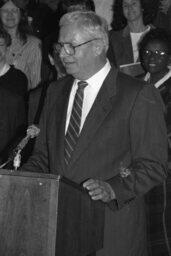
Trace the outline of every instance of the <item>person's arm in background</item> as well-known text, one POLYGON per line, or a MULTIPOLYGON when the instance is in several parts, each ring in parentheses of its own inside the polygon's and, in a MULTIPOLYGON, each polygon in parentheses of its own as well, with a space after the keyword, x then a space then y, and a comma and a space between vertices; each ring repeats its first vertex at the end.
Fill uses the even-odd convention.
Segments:
POLYGON ((27 89, 32 89, 38 86, 41 80, 41 68, 42 58, 41 41, 39 39, 35 38, 34 38, 33 42, 32 42, 29 50, 30 52, 29 61, 28 59, 29 64, 30 74, 29 88, 27 89))

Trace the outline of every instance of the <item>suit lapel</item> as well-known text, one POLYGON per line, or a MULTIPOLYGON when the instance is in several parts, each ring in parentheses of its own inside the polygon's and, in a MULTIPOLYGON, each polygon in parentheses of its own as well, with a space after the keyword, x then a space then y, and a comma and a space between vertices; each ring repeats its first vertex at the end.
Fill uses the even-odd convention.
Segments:
POLYGON ((102 124, 107 115, 109 114, 112 109, 112 104, 111 99, 116 93, 116 78, 117 74, 116 69, 112 68, 104 82, 91 109, 87 117, 83 127, 76 147, 73 153, 69 167, 70 169, 74 163, 84 151, 87 147, 89 143, 90 143, 97 132, 97 131, 102 124))

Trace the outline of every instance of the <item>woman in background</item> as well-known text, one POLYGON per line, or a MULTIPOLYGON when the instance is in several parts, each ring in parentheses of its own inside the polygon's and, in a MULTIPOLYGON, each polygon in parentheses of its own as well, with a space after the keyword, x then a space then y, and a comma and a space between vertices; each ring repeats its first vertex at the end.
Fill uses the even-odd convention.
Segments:
POLYGON ((147 83, 152 84, 158 89, 160 93, 166 108, 166 112, 165 116, 168 133, 169 143, 169 161, 171 161, 171 69, 169 68, 171 55, 171 35, 167 33, 164 29, 157 28, 155 29, 151 29, 151 31, 145 35, 139 45, 140 58, 142 66, 146 74, 142 77, 147 83))
POLYGON ((139 50, 141 63, 143 68, 145 72, 145 76, 144 74, 143 79, 144 80, 158 88, 160 92, 166 107, 171 100, 171 71, 169 67, 171 54, 171 39, 170 34, 169 34, 163 29, 158 28, 154 29, 150 29, 152 30, 144 36, 139 45, 139 50))
POLYGON ((0 25, 10 34, 12 42, 8 49, 7 54, 7 63, 14 65, 18 69, 22 70, 26 74, 28 81, 28 90, 34 88, 38 85, 40 81, 41 61, 42 60, 41 53, 41 44, 39 39, 31 35, 30 27, 29 27, 27 18, 25 10, 25 1, 13 0, 0 0, 0 25))
POLYGON ((27 90, 27 85, 28 83, 26 75, 21 71, 17 69, 13 66, 8 64, 6 59, 7 51, 7 50, 11 43, 11 38, 9 34, 4 29, 0 27, 0 88, 3 87, 4 87, 4 89, 8 90, 12 93, 17 94, 22 97, 23 97, 24 100, 26 100, 27 90))
POLYGON ((111 62, 113 62, 118 68, 122 65, 139 62, 138 44, 141 39, 151 28, 150 22, 153 17, 150 7, 150 3, 144 0, 115 0, 114 7, 114 18, 112 24, 113 30, 110 31, 109 36, 109 45, 108 56, 111 62))

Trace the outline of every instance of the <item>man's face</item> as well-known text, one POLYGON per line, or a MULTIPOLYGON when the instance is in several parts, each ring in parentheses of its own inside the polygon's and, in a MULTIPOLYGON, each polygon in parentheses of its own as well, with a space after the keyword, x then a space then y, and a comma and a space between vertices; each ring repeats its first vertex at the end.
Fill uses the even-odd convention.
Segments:
POLYGON ((0 12, 0 16, 3 26, 8 29, 9 28, 17 27, 20 21, 20 10, 17 6, 16 7, 12 1, 10 1, 6 3, 1 7, 0 12))
POLYGON ((65 45, 61 48, 60 53, 60 57, 63 64, 65 68, 67 73, 72 75, 76 78, 82 80, 88 79, 90 77, 96 72, 96 68, 95 61, 96 58, 94 50, 94 45, 96 40, 93 40, 95 38, 91 38, 83 34, 83 33, 79 27, 75 25, 66 25, 61 27, 59 38, 59 43, 66 44, 70 44, 74 46, 76 46, 80 44, 85 43, 84 45, 79 46, 75 48, 75 52, 71 54, 70 54, 69 50, 67 53, 65 45), (88 42, 86 42, 90 40, 92 40, 93 41, 88 42))
POLYGON ((7 49, 6 44, 4 38, 0 38, 0 63, 4 62, 6 58, 6 53, 7 49))
POLYGON ((134 21, 140 18, 141 16, 142 18, 142 10, 140 0, 123 0, 123 11, 124 15, 128 22, 130 21, 134 21))

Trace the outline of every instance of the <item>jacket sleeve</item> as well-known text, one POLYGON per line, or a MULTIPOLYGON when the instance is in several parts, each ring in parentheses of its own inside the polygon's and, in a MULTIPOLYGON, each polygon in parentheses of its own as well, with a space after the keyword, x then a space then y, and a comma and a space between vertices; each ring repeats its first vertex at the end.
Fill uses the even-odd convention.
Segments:
MULTIPOLYGON (((149 191, 153 187, 163 182, 166 177, 167 163, 167 135, 164 117, 164 107, 157 89, 150 86, 145 86, 140 92, 137 97, 131 113, 129 125, 130 142, 132 162, 131 162, 130 166, 122 166, 119 171, 118 175, 108 180, 109 183, 112 187, 116 195, 116 200, 113 206, 120 208, 126 204, 149 191)), ((112 209, 112 202, 110 205, 112 209)))

